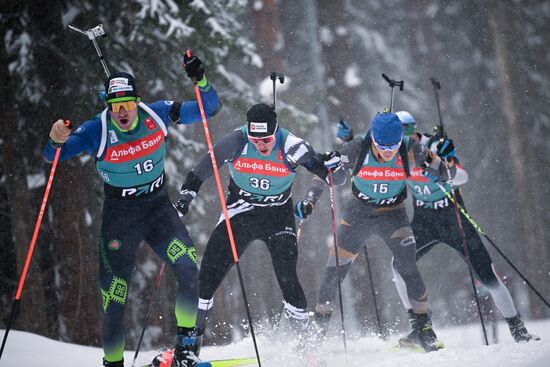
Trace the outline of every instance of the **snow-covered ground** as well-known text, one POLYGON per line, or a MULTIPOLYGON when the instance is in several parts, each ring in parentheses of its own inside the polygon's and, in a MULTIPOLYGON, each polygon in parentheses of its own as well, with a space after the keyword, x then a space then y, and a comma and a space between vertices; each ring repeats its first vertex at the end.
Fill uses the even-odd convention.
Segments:
MULTIPOLYGON (((428 354, 419 352, 397 351, 394 348, 398 335, 385 342, 373 337, 349 339, 347 345, 347 356, 344 355, 342 339, 338 337, 332 338, 319 349, 318 356, 319 365, 335 366, 424 367, 461 367, 465 366, 502 367, 527 366, 532 367, 550 367, 550 319, 540 321, 526 321, 530 331, 542 337, 542 342, 515 344, 508 332, 506 325, 500 324, 498 330, 499 344, 484 346, 479 325, 474 325, 437 329, 438 336, 447 345, 444 350, 428 354)), ((102 351, 98 348, 75 345, 56 341, 32 334, 15 330, 10 332, 4 355, 0 363, 1 367, 101 367, 102 351)), ((306 366, 307 362, 284 341, 260 336, 257 341, 263 367, 273 366, 306 366)), ((201 355, 202 359, 237 358, 255 355, 251 339, 248 338, 237 343, 221 347, 204 347, 201 355)), ((141 366, 150 361, 157 351, 141 352, 135 366, 141 366)), ((135 352, 129 351, 125 354, 126 366, 130 366, 135 352)))

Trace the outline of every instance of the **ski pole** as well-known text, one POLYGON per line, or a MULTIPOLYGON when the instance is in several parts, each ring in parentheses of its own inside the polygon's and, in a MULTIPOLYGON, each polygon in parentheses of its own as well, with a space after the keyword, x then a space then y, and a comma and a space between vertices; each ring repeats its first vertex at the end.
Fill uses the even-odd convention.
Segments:
MULTIPOLYGON (((24 266, 12 307, 11 314, 4 334, 0 351, 0 358, 1 360, 9 332, 15 320, 18 308, 20 303, 21 295, 23 289, 27 274, 34 250, 40 227, 50 191, 57 165, 61 149, 59 145, 56 149, 54 158, 42 202, 36 223, 24 266)), ((71 129, 71 124, 69 120, 65 120, 65 125, 71 129)))
POLYGON ((301 236, 303 224, 304 221, 301 219, 299 223, 297 231, 297 236, 296 234, 297 239, 297 244, 301 236))
MULTIPOLYGON (((466 210, 459 204, 458 205, 461 213, 472 225, 481 235, 483 235, 494 248, 523 280, 528 286, 539 298, 546 306, 550 308, 550 303, 545 298, 531 283, 513 263, 503 252, 481 227, 478 223, 476 223, 466 210)), ((442 185, 438 183, 438 186, 445 194, 452 202, 453 198, 451 195, 442 185)))
POLYGON ((404 87, 404 81, 398 81, 391 79, 386 75, 382 72, 382 77, 388 82, 390 89, 391 87, 390 104, 389 111, 386 111, 391 113, 393 109, 393 102, 394 90, 393 88, 397 86, 400 88, 400 91, 403 91, 404 87))
POLYGON ((86 31, 84 31, 72 25, 67 25, 70 29, 78 32, 87 36, 89 40, 91 40, 102 65, 105 73, 108 78, 110 76, 110 72, 107 65, 105 57, 102 54, 98 43, 96 38, 100 36, 107 36, 104 30, 102 24, 99 25, 86 31))
POLYGON ((388 336, 387 332, 383 331, 379 313, 378 303, 374 286, 373 276, 372 275, 369 257, 368 256, 367 245, 364 245, 364 251, 366 263, 366 266, 369 278, 370 286, 372 294, 374 306, 375 313, 378 329, 378 335, 382 340, 386 340, 388 336))
POLYGON ((441 87, 440 83, 436 78, 432 77, 433 78, 430 78, 432 85, 434 89, 436 101, 437 108, 440 125, 440 129, 439 129, 442 136, 445 136, 444 128, 443 123, 440 106, 439 96, 438 91, 441 87))
MULTIPOLYGON (((388 336, 386 332, 383 332, 380 316, 378 308, 378 304, 371 270, 370 263, 368 255, 367 246, 364 246, 364 251, 366 262, 367 271, 369 275, 369 279, 373 301, 375 309, 375 314, 378 328, 379 336, 382 340, 386 340, 388 336)), ((404 87, 404 81, 397 81, 389 78, 386 74, 382 73, 382 77, 387 81, 391 89, 390 102, 389 112, 392 113, 393 107, 394 87, 399 87, 400 91, 403 91, 404 87)))
MULTIPOLYGON (((484 337, 485 345, 489 345, 487 334, 477 290, 475 284, 475 280, 467 246, 467 241, 456 198, 456 195, 454 189, 454 184, 452 180, 449 166, 446 158, 442 158, 446 169, 449 184, 451 188, 451 194, 454 200, 452 200, 456 219, 459 232, 462 240, 464 255, 467 262, 472 287, 480 321, 484 337)), ((431 79, 436 98, 439 119, 440 127, 440 131, 442 138, 446 137, 443 127, 443 122, 440 109, 438 91, 440 88, 440 83, 434 78, 431 79)))
POLYGON ((452 196, 454 200, 452 200, 456 219, 463 246, 464 255, 468 264, 469 273, 477 308, 484 337, 485 345, 489 345, 485 324, 483 318, 481 307, 477 290, 475 284, 475 280, 474 276, 467 246, 467 242, 465 233, 458 206, 457 205, 456 195, 454 191, 454 185, 452 180, 448 163, 444 161, 445 166, 449 179, 449 183, 451 187, 452 196))
POLYGON ((276 72, 272 71, 270 74, 270 79, 272 80, 273 84, 273 110, 275 110, 276 106, 276 80, 278 79, 281 84, 283 84, 285 79, 285 76, 276 72))
MULTIPOLYGON (((243 297, 251 334, 259 367, 261 367, 261 363, 251 316, 241 271, 239 263, 239 258, 236 247, 226 203, 223 189, 210 134, 202 99, 198 85, 195 82, 195 92, 200 111, 201 116, 206 139, 215 177, 216 184, 223 212, 227 230, 234 261, 237 271, 240 285, 243 297)), ((190 50, 187 50, 187 55, 190 59, 191 55, 190 50)))
POLYGON ((153 303, 156 299, 159 292, 160 287, 164 274, 165 267, 165 263, 163 262, 160 269, 156 279, 154 292, 152 296, 149 304, 141 334, 137 345, 134 357, 132 363, 132 367, 134 367, 137 358, 139 353, 141 344, 147 327, 153 303))
POLYGON ((343 302, 341 286, 340 271, 339 259, 338 248, 338 243, 336 223, 336 216, 334 194, 333 180, 332 171, 329 170, 328 176, 329 178, 329 188, 331 208, 332 220, 332 224, 334 243, 335 258, 336 264, 337 276, 337 280, 339 300, 340 312, 342 328, 342 335, 344 347, 345 355, 347 355, 347 350, 346 335, 344 319, 343 302))

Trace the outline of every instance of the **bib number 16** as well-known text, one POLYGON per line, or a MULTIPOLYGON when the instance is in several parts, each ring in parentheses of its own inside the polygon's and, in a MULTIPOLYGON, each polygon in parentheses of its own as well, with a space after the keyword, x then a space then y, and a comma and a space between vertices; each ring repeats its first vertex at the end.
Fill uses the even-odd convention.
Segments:
POLYGON ((137 163, 133 166, 136 170, 137 174, 140 175, 144 173, 144 172, 147 173, 153 170, 154 166, 153 161, 152 159, 148 159, 142 163, 137 163))

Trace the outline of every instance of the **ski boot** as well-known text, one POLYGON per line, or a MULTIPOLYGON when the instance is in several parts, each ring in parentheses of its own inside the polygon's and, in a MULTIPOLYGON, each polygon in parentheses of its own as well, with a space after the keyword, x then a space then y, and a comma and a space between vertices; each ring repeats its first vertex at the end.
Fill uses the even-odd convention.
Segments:
POLYGON ((432 322, 428 313, 420 314, 416 314, 410 309, 409 318, 412 330, 407 336, 399 340, 400 347, 409 348, 414 348, 419 346, 427 352, 436 351, 443 348, 443 343, 439 342, 435 333, 433 330, 432 322))
POLYGON ((199 361, 198 355, 199 353, 199 346, 197 343, 197 339, 194 328, 188 328, 178 327, 177 338, 176 345, 174 351, 174 357, 171 366, 174 367, 188 367, 195 366, 199 361))
POLYGON ((109 362, 104 359, 106 358, 103 358, 103 366, 106 367, 124 367, 124 360, 119 361, 115 362, 109 362))
POLYGON ((419 341, 418 331, 415 326, 416 324, 416 318, 414 313, 412 309, 407 310, 410 326, 411 324, 411 332, 407 335, 399 339, 398 343, 400 348, 416 348, 420 346, 420 339, 419 341))
POLYGON ((506 322, 508 323, 511 334, 515 341, 516 342, 528 342, 532 340, 537 341, 542 339, 540 337, 529 333, 519 315, 518 313, 516 316, 509 318, 505 318, 506 322))
POLYGON ((313 336, 316 341, 321 341, 325 340, 331 316, 332 313, 323 314, 315 310, 312 321, 310 329, 313 336))
POLYGON ((292 306, 292 305, 286 302, 284 304, 284 315, 288 320, 291 330, 295 337, 298 341, 298 350, 302 350, 308 347, 309 341, 309 323, 308 312, 304 309, 292 306))

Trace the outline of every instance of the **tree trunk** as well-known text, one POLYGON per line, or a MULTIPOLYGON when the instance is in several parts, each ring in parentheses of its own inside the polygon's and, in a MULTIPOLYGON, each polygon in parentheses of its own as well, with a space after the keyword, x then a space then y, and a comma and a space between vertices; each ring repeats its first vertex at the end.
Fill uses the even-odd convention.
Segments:
MULTIPOLYGON (((28 188, 26 180, 28 174, 25 163, 32 154, 32 150, 24 144, 24 137, 20 129, 21 123, 21 118, 15 97, 16 83, 14 75, 8 70, 8 64, 14 60, 3 45, 0 54, 0 73, 3 86, 0 90, 0 97, 2 101, 0 108, 0 117, 4 123, 4 127, 0 131, 2 164, 5 171, 7 196, 10 210, 11 230, 16 248, 16 258, 17 280, 19 280, 29 248, 32 233, 40 205, 31 200, 31 194, 28 188)), ((32 317, 41 314, 44 306, 44 294, 42 277, 36 257, 40 258, 40 241, 38 241, 34 260, 30 266, 21 298, 17 321, 13 327, 44 334, 46 330, 47 321, 45 317, 32 317)), ((22 17, 25 6, 21 4, 2 1, 2 9, 7 9, 6 14, 12 15, 5 21, 0 22, 0 39, 5 40, 7 31, 14 31, 14 36, 17 37, 17 31, 23 27, 18 21, 22 17)))
POLYGON ((519 205, 518 212, 522 244, 517 244, 525 250, 521 252, 520 264, 522 269, 526 269, 527 277, 533 279, 537 277, 537 271, 530 266, 530 259, 537 258, 546 258, 544 246, 540 246, 544 241, 539 228, 539 220, 542 216, 538 207, 537 192, 538 183, 536 176, 529 174, 536 171, 532 148, 526 149, 529 145, 529 139, 527 135, 529 121, 520 121, 521 108, 518 104, 521 100, 517 93, 520 77, 514 63, 514 59, 507 41, 510 27, 508 17, 511 5, 507 2, 495 1, 489 12, 489 24, 494 43, 497 69, 497 74, 501 89, 502 107, 504 112, 506 129, 508 133, 507 146, 510 153, 509 159, 511 163, 515 189, 519 205))

